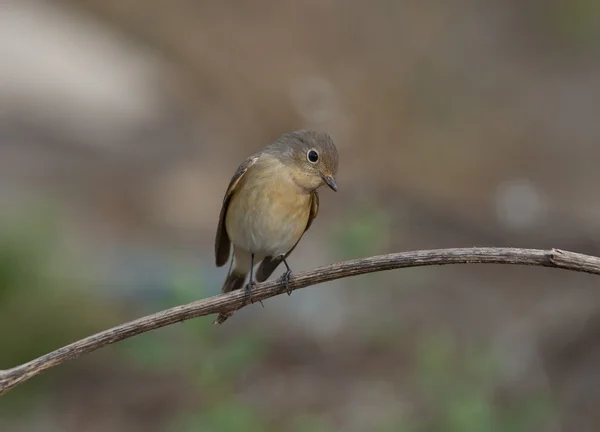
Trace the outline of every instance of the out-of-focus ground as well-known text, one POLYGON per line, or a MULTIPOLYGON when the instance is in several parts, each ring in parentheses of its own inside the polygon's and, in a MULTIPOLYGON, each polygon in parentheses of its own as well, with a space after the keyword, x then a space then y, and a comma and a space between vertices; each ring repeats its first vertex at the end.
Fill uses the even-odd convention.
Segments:
MULTIPOLYGON (((22 0, 0 4, 0 368, 9 368, 83 336, 155 310, 217 293, 227 270, 213 268, 212 244, 219 208, 227 182, 241 160, 285 131, 302 128, 326 130, 334 137, 341 155, 338 194, 323 190, 319 217, 294 253, 291 263, 295 272, 342 259, 403 250, 481 245, 568 249, 600 256, 600 5, 592 1, 347 1, 337 0, 221 2, 89 0, 40 1, 22 0)), ((509 266, 452 266, 411 269, 371 275, 305 289, 244 309, 219 328, 206 317, 128 340, 51 370, 16 389, 0 400, 0 429, 6 431, 597 431, 600 420, 600 278, 555 270, 509 266)))

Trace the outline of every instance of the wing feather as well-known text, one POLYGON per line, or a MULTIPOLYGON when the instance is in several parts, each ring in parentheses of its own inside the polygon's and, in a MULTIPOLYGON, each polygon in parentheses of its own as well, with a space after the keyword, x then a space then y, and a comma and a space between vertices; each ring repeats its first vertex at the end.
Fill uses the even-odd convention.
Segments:
POLYGON ((217 267, 221 267, 228 262, 230 256, 231 246, 231 242, 225 226, 225 221, 229 204, 236 191, 240 181, 246 172, 255 164, 258 159, 258 156, 252 156, 245 160, 237 169, 230 182, 224 197, 220 213, 218 225, 215 240, 215 258, 217 267))

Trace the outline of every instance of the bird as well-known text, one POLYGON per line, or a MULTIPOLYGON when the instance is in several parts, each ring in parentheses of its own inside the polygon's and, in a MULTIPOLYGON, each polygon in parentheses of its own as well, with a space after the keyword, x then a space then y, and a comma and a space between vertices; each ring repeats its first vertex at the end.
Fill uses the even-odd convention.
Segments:
MULTIPOLYGON (((281 278, 285 283, 289 295, 288 283, 292 272, 287 260, 305 233, 311 226, 319 211, 319 196, 317 189, 325 185, 337 193, 338 151, 331 136, 325 132, 304 129, 284 133, 272 143, 264 147, 243 161, 234 173, 224 195, 215 237, 215 261, 217 267, 222 267, 231 259, 230 269, 220 292, 225 293, 241 289, 249 274, 249 280, 245 286, 246 294, 252 302, 251 293, 256 283, 266 281, 280 264, 284 263, 286 270, 281 278), (258 268, 254 273, 254 268, 259 262, 258 268)), ((214 323, 221 324, 235 312, 220 313, 214 323)))

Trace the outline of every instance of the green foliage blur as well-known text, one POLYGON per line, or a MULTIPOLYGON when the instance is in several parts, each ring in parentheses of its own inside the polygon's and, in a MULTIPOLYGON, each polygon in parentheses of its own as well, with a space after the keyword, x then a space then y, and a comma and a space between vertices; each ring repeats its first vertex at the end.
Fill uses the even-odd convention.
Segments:
POLYGON ((422 392, 434 414, 419 430, 457 432, 484 431, 501 432, 524 432, 536 430, 552 418, 552 406, 548 394, 536 394, 526 397, 517 398, 510 406, 505 406, 497 401, 496 395, 500 376, 499 366, 493 356, 484 350, 474 349, 471 345, 459 351, 458 345, 450 335, 443 333, 426 339, 419 349, 417 364, 417 378, 422 392))
MULTIPOLYGON (((169 430, 182 431, 208 430, 225 432, 241 430, 256 431, 267 430, 264 420, 259 413, 236 398, 234 385, 242 373, 258 363, 266 348, 265 339, 249 330, 237 335, 225 341, 215 331, 215 327, 210 319, 194 319, 176 325, 134 337, 124 341, 118 345, 120 352, 139 368, 144 368, 157 373, 167 373, 176 370, 183 376, 192 389, 200 395, 200 401, 190 409, 182 411, 174 418, 169 430)), ((190 302, 209 295, 202 285, 192 279, 181 278, 173 284, 172 297, 156 307, 162 308, 170 307, 190 302)))
POLYGON ((390 233, 390 215, 382 210, 376 208, 360 207, 362 208, 351 209, 343 219, 336 221, 331 241, 334 255, 342 260, 374 255, 384 253, 390 233))
MULTIPOLYGON (((34 206, 25 211, 11 214, 4 213, 0 221, 0 369, 6 369, 28 361, 68 343, 102 329, 112 321, 113 316, 102 307, 102 302, 95 301, 89 294, 70 285, 69 280, 56 277, 57 273, 75 275, 79 267, 71 259, 63 260, 64 256, 59 253, 61 238, 58 220, 52 209, 45 206, 34 206)), ((19 414, 47 396, 56 376, 56 372, 52 371, 33 379, 13 390, 2 398, 0 414, 8 416, 19 414)))
POLYGON ((542 15, 546 17, 544 23, 549 29, 554 34, 564 42, 568 43, 571 49, 577 47, 581 49, 596 43, 600 34, 600 3, 594 0, 573 0, 568 2, 558 1, 549 1, 547 13, 542 15))
MULTIPOLYGON (((216 331, 209 318, 188 321, 131 338, 104 349, 115 364, 126 365, 153 376, 177 376, 189 395, 190 402, 178 407, 169 420, 167 430, 186 432, 202 430, 218 432, 288 430, 295 432, 328 432, 336 430, 324 417, 298 412, 285 418, 284 424, 273 424, 272 413, 265 412, 239 394, 237 387, 246 375, 264 363, 269 347, 269 335, 248 328, 232 335, 216 331)), ((59 258, 61 231, 50 210, 32 212, 0 223, 0 323, 1 333, 0 368, 7 368, 22 363, 81 337, 130 319, 94 295, 66 283, 55 274, 75 274, 77 266, 73 257, 59 258)), ((520 432, 530 431, 552 418, 552 408, 547 394, 520 398, 509 405, 497 402, 496 394, 499 380, 498 368, 494 358, 484 350, 459 347, 452 337, 445 334, 424 336, 413 365, 416 391, 427 415, 408 415, 392 412, 376 425, 375 431, 520 432)), ((384 246, 389 224, 385 214, 358 212, 340 225, 331 244, 339 255, 352 256, 370 254, 384 246)), ((23 384, 3 397, 0 412, 1 417, 25 415, 35 406, 55 397, 59 378, 73 373, 73 363, 69 362, 23 384)), ((210 294, 205 283, 187 275, 186 269, 179 269, 169 296, 144 306, 157 310, 189 302, 210 294)), ((396 350, 397 337, 384 338, 384 349, 396 350)), ((99 362, 86 363, 82 357, 83 367, 99 368, 106 364, 99 362)))
MULTIPOLYGON (((415 387, 425 402, 427 415, 411 416, 404 413, 390 413, 389 417, 383 418, 377 428, 378 432, 402 431, 445 432, 526 432, 535 430, 553 419, 553 407, 548 393, 541 393, 519 398, 509 405, 498 403, 496 395, 500 381, 500 370, 496 360, 486 347, 475 348, 472 344, 462 348, 448 331, 433 332, 424 335, 415 356, 415 387)), ((334 253, 341 259, 347 259, 378 254, 385 250, 386 240, 390 234, 390 216, 373 208, 352 213, 338 224, 332 239, 334 253)), ((398 337, 401 331, 387 328, 371 332, 371 337, 393 351, 404 339, 398 337)), ((381 276, 376 273, 362 276, 372 281, 381 276)), ((396 273, 393 280, 400 280, 396 273)))

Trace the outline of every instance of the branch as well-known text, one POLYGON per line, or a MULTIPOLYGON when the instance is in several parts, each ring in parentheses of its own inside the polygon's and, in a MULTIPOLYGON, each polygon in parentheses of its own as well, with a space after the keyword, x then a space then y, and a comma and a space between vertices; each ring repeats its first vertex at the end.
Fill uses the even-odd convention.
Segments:
MULTIPOLYGON (((374 272, 410 267, 473 263, 527 265, 559 268, 572 271, 583 272, 600 275, 600 258, 556 249, 548 250, 505 248, 466 248, 462 249, 443 249, 395 253, 347 261, 322 267, 295 275, 289 280, 289 289, 294 290, 329 281, 374 272)), ((218 295, 161 311, 92 335, 51 352, 22 365, 6 370, 0 370, 0 396, 22 383, 45 370, 105 346, 148 331, 193 318, 217 313, 230 312, 244 307, 247 303, 243 289, 229 293, 218 295)), ((252 293, 253 301, 263 300, 285 292, 286 288, 284 282, 277 280, 256 285, 252 293)))

